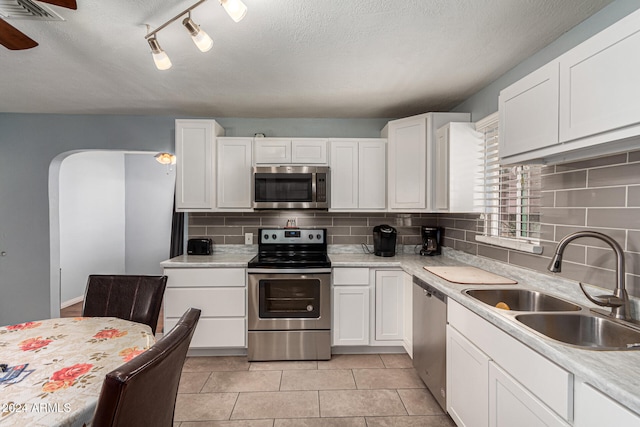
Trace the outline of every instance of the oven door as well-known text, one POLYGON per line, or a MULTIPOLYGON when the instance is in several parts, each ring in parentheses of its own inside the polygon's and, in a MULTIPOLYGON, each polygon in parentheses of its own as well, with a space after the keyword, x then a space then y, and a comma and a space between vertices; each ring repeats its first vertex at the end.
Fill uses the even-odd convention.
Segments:
POLYGON ((248 330, 329 330, 331 325, 330 282, 330 273, 314 273, 306 274, 300 270, 295 273, 249 273, 248 322, 248 330))

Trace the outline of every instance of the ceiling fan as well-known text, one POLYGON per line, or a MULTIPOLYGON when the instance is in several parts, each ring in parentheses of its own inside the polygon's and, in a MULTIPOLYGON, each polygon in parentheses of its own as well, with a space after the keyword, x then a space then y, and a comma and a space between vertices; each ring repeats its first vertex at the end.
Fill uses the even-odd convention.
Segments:
MULTIPOLYGON (((21 50, 30 49, 38 46, 38 43, 4 20, 0 17, 0 44, 11 50, 21 50)), ((76 0, 38 0, 46 3, 70 9, 76 10, 77 8, 76 0)))

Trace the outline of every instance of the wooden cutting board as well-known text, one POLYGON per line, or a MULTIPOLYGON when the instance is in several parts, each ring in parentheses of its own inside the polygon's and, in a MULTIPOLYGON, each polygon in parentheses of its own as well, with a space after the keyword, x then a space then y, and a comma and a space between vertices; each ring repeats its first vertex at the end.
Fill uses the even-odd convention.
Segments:
POLYGON ((504 284, 516 284, 519 282, 475 267, 467 266, 424 266, 424 269, 452 283, 467 284, 487 284, 491 285, 504 284))

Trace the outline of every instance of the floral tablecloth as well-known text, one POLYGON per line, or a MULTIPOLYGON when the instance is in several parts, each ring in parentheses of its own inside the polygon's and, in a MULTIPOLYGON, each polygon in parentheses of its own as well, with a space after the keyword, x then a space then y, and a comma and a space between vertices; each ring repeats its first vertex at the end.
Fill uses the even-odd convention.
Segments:
POLYGON ((146 325, 110 317, 96 318, 73 318, 51 319, 0 327, 0 363, 12 366, 28 364, 24 371, 34 370, 18 382, 11 384, 0 382, 0 426, 78 426, 89 425, 94 413, 104 378, 106 374, 149 348, 155 341, 150 328, 146 325))

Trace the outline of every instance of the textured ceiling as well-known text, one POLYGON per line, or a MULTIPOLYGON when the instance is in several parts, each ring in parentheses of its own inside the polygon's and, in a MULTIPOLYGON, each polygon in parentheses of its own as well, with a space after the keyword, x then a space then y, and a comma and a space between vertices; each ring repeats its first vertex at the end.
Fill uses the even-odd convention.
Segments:
POLYGON ((145 37, 147 23, 154 29, 197 1, 135 0, 78 0, 78 11, 51 6, 66 21, 7 21, 41 44, 28 51, 10 51, 0 46, 0 112, 82 114, 126 114, 228 117, 399 117, 430 111, 447 111, 606 5, 612 0, 244 0, 249 10, 244 20, 235 24, 216 0, 209 0, 194 10, 191 18, 214 38, 214 48, 205 54, 197 50, 179 20, 158 33, 158 40, 171 59, 174 67, 164 72, 155 69, 145 37))

